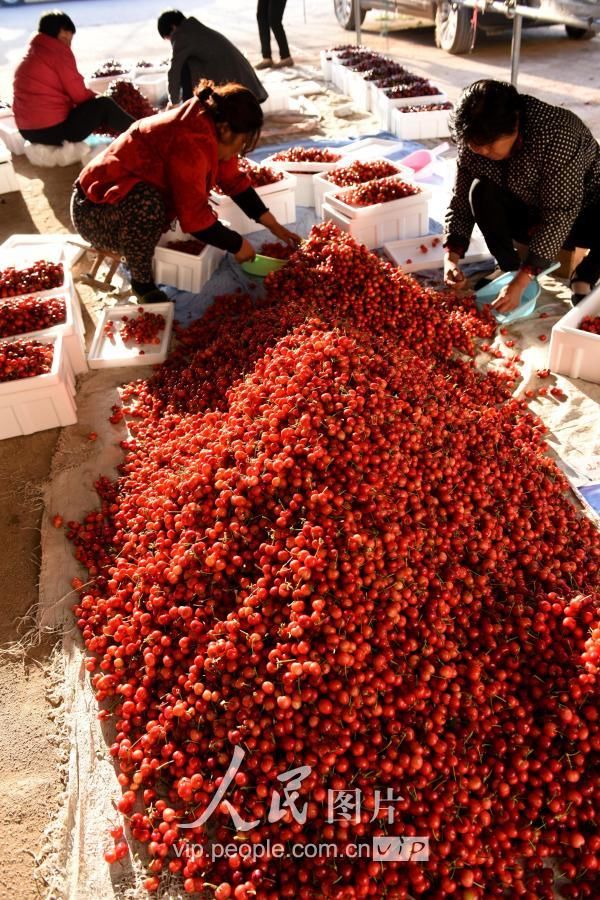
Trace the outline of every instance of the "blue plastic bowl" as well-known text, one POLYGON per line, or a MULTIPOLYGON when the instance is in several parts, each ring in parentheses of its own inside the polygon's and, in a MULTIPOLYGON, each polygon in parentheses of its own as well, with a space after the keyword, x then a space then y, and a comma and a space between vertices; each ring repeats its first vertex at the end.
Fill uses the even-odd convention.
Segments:
MULTIPOLYGON (((491 310, 499 323, 507 324, 518 319, 526 318, 533 313, 541 289, 536 277, 527 286, 522 295, 519 306, 505 314, 491 310)), ((515 276, 517 272, 510 272, 502 275, 476 292, 475 297, 477 305, 481 307, 492 303, 501 291, 515 276)))
MULTIPOLYGON (((541 290, 538 278, 551 272, 560 266, 560 262, 554 262, 530 282, 522 294, 520 304, 517 308, 505 314, 492 310, 498 322, 502 324, 508 324, 516 320, 526 318, 534 312, 537 300, 541 290)), ((517 272, 508 272, 497 278, 476 292, 475 296, 476 302, 480 307, 489 304, 495 300, 501 289, 509 283, 515 276, 517 272)))

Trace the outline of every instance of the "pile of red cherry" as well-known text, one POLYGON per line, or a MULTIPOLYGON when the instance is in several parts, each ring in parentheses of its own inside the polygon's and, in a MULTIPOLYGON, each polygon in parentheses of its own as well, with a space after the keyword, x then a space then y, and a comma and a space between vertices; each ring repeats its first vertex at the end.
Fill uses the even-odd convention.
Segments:
POLYGON ((398 169, 391 162, 384 160, 379 160, 362 162, 358 160, 346 166, 331 170, 324 175, 325 179, 341 187, 351 186, 394 175, 398 173, 398 169))
POLYGON ((8 300, 0 305, 0 337, 7 337, 41 330, 64 322, 66 317, 66 306, 64 297, 58 296, 45 297, 25 296, 8 300))
POLYGON ((13 341, 3 341, 0 345, 0 382, 7 382, 47 374, 52 369, 53 353, 53 345, 35 339, 27 340, 17 339, 13 341))
POLYGON ((120 324, 118 328, 116 320, 108 320, 103 331, 108 338, 113 339, 117 329, 124 344, 148 345, 147 344, 157 345, 161 343, 160 332, 164 330, 166 322, 164 316, 139 308, 134 317, 125 315, 119 320, 120 324))
POLYGON ((182 239, 178 240, 167 241, 166 248, 192 255, 199 255, 205 249, 206 244, 196 239, 182 239))
POLYGON ((98 78, 122 75, 127 71, 121 63, 113 59, 109 59, 98 68, 92 75, 93 78, 98 78))
POLYGON ((63 264, 39 260, 29 267, 18 269, 12 266, 0 271, 0 298, 6 298, 26 294, 30 294, 63 286, 64 280, 64 271, 63 264))
POLYGON ((393 200, 401 199, 418 194, 422 191, 417 185, 408 183, 397 177, 390 177, 374 180, 361 184, 337 194, 338 199, 351 206, 362 207, 389 202, 393 200))
POLYGON ((273 156, 274 160, 280 162, 302 163, 306 162, 327 163, 332 163, 337 162, 342 158, 341 154, 335 152, 326 148, 296 146, 284 151, 279 152, 273 156))
POLYGON ((586 331, 593 334, 600 335, 600 316, 585 316, 580 323, 578 327, 581 330, 586 331))

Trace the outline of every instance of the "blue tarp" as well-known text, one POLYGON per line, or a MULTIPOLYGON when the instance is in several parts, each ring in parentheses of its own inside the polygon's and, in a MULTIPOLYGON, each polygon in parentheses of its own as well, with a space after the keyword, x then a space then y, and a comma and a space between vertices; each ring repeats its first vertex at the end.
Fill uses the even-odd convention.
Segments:
MULTIPOLYGON (((262 279, 247 275, 230 254, 226 254, 222 262, 209 281, 205 284, 200 293, 181 291, 169 286, 162 287, 170 297, 175 299, 175 319, 183 324, 188 324, 192 321, 201 317, 217 296, 234 292, 238 288, 259 295, 262 289, 262 279)), ((398 138, 388 132, 378 132, 340 140, 302 140, 302 146, 331 147, 346 146, 354 140, 370 138, 386 139, 398 143, 398 138)), ((290 227, 303 237, 307 235, 314 224, 318 221, 313 208, 298 206, 296 223, 290 227)), ((284 143, 261 148, 248 155, 254 162, 260 162, 272 154, 289 148, 299 142, 288 141, 284 143)), ((422 145, 416 142, 403 142, 402 149, 389 154, 389 158, 399 160, 415 150, 421 149, 422 145)), ((260 229, 248 236, 252 244, 258 248, 266 240, 274 238, 266 229, 260 229)), ((432 220, 430 230, 435 232, 440 230, 440 225, 432 220)))

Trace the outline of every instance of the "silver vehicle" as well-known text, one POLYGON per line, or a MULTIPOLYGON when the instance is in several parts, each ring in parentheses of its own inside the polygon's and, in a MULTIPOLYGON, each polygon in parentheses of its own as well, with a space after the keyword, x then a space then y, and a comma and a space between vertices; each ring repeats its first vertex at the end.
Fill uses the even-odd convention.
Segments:
MULTIPOLYGON (((368 10, 381 10, 434 21, 436 45, 449 53, 458 54, 468 52, 473 44, 472 24, 473 6, 478 6, 477 27, 483 31, 505 29, 517 10, 522 10, 523 26, 528 27, 553 24, 564 24, 568 38, 583 40, 591 38, 597 33, 600 22, 600 3, 593 0, 509 0, 502 2, 494 0, 414 0, 359 0, 361 23, 368 10)), ((335 14, 340 25, 347 30, 355 29, 355 0, 333 0, 335 14)))

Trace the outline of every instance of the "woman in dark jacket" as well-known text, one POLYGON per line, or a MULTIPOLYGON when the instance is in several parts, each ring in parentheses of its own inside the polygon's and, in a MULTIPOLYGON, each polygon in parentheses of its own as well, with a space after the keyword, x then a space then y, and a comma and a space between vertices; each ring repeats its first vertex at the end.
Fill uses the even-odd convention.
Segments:
POLYGON ((201 82, 194 97, 177 108, 138 121, 83 169, 75 185, 72 201, 72 220, 78 232, 95 247, 124 256, 131 272, 131 288, 145 303, 169 299, 155 286, 152 270, 153 254, 160 237, 176 216, 183 230, 204 242, 229 251, 241 262, 254 258, 255 252, 251 244, 239 234, 220 223, 209 203, 209 192, 217 185, 250 217, 272 232, 276 237, 293 246, 300 242, 300 238, 281 225, 269 211, 238 166, 239 156, 255 147, 262 124, 262 110, 250 91, 238 84, 216 86, 201 82))
POLYGON ((586 125, 570 111, 518 93, 512 85, 492 80, 480 80, 464 90, 454 115, 453 130, 458 146, 457 176, 445 223, 445 279, 448 284, 459 284, 465 280, 458 263, 469 245, 474 224, 479 225, 490 251, 503 271, 515 271, 516 275, 494 303, 497 310, 504 313, 517 307, 529 280, 552 263, 561 248, 587 247, 590 251, 571 276, 572 301, 575 305, 590 291, 600 276, 600 147, 586 125), (526 259, 521 262, 513 243, 514 239, 528 246, 526 259))
POLYGON ((209 79, 216 84, 232 82, 241 84, 253 93, 260 104, 267 99, 268 94, 245 56, 221 33, 208 27, 192 16, 188 17, 178 10, 167 10, 160 15, 157 23, 159 34, 172 44, 172 53, 168 77, 168 90, 170 102, 176 104, 191 97, 195 86, 202 79, 209 79))

